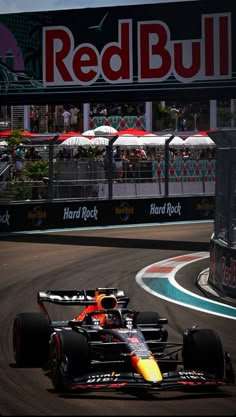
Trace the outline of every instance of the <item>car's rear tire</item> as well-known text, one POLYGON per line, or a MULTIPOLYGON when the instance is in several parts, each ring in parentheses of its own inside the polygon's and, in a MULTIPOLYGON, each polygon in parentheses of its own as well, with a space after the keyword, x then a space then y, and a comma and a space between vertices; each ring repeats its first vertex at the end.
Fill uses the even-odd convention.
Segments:
POLYGON ((72 330, 65 330, 53 334, 50 345, 49 363, 50 377, 54 388, 59 392, 67 391, 74 377, 81 375, 89 370, 89 348, 87 338, 85 335, 76 332, 72 330))
POLYGON ((183 349, 182 353, 184 369, 189 370, 202 371, 210 374, 215 375, 216 378, 223 379, 225 371, 224 353, 221 341, 219 336, 214 330, 210 329, 191 329, 184 334, 183 341, 183 349))
POLYGON ((48 361, 49 347, 49 340, 51 331, 48 317, 43 313, 21 313, 16 316, 13 323, 13 353, 17 367, 28 366, 42 366, 48 361))

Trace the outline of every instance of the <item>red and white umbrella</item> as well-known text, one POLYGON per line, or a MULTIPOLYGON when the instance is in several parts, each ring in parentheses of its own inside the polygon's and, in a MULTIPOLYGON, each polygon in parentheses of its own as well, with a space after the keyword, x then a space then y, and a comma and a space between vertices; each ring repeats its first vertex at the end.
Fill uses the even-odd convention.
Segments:
POLYGON ((90 139, 87 138, 81 135, 76 135, 78 136, 72 136, 63 141, 60 145, 61 146, 71 146, 79 147, 77 146, 88 147, 93 146, 90 139))
POLYGON ((84 136, 88 138, 91 138, 95 136, 95 131, 92 129, 85 131, 82 133, 82 136, 84 136))
POLYGON ((165 144, 167 139, 168 139, 169 135, 162 135, 164 136, 152 134, 148 134, 141 137, 140 138, 141 141, 143 146, 153 147, 161 149, 165 148, 165 144))
POLYGON ((136 136, 138 137, 143 136, 148 134, 152 134, 152 132, 148 132, 148 131, 142 129, 132 128, 128 128, 124 130, 119 130, 118 133, 119 136, 128 135, 126 134, 136 136))
POLYGON ((108 135, 112 134, 113 135, 118 133, 118 131, 116 129, 109 125, 101 125, 103 126, 99 126, 94 129, 95 134, 96 136, 103 135, 108 135))
POLYGON ((184 140, 184 144, 186 148, 202 148, 200 149, 209 148, 213 148, 216 146, 214 141, 207 135, 208 136, 200 135, 196 135, 196 134, 188 137, 184 140))
POLYGON ((178 136, 176 136, 170 141, 169 146, 170 148, 175 149, 184 149, 185 145, 185 140, 178 136))
MULTIPOLYGON (((36 133, 32 133, 28 131, 23 131, 17 130, 17 132, 18 132, 24 137, 29 138, 33 138, 41 136, 41 135, 36 133)), ((7 130, 3 131, 0 131, 0 138, 6 138, 15 132, 15 130, 7 130)))
MULTIPOLYGON (((80 132, 70 131, 65 133, 59 134, 59 135, 57 139, 57 141, 58 141, 62 142, 69 138, 73 136, 78 136, 82 134, 80 132)), ((56 135, 55 133, 52 137, 52 135, 45 140, 49 140, 49 141, 53 139, 56 135)))
POLYGON ((117 138, 113 144, 113 146, 120 146, 124 148, 137 148, 141 146, 142 146, 142 142, 141 138, 130 134, 126 134, 122 135, 118 135, 120 136, 117 138))
POLYGON ((96 137, 91 138, 90 140, 91 144, 95 146, 104 148, 105 147, 109 145, 109 139, 105 137, 96 136, 96 137))
MULTIPOLYGON (((208 136, 209 138, 208 131, 199 131, 190 136, 203 136, 207 137, 208 136)), ((215 129, 210 129, 209 132, 214 132, 217 130, 215 129)))
POLYGON ((73 136, 80 136, 81 134, 80 132, 70 131, 65 133, 64 133, 60 135, 59 136, 57 140, 62 141, 63 141, 73 136))

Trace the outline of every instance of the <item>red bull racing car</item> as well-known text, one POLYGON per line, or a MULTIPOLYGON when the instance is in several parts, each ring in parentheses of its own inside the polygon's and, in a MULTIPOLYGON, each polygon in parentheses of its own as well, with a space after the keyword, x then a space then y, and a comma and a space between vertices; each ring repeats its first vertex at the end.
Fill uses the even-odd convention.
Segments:
POLYGON ((14 320, 13 327, 13 349, 16 365, 20 367, 29 366, 42 366, 51 379, 52 384, 57 392, 77 392, 96 389, 110 390, 114 389, 158 392, 162 390, 182 390, 199 388, 207 390, 227 384, 234 384, 234 373, 229 353, 224 351, 218 334, 213 329, 202 329, 194 326, 183 331, 183 339, 181 343, 170 341, 166 327, 167 319, 160 317, 157 312, 139 311, 128 308, 129 299, 123 291, 115 288, 98 288, 94 290, 49 290, 37 293, 37 299, 41 312, 23 313, 17 315, 14 320), (85 306, 84 311, 74 318, 61 321, 52 321, 46 307, 47 303, 56 304, 66 306, 85 306))

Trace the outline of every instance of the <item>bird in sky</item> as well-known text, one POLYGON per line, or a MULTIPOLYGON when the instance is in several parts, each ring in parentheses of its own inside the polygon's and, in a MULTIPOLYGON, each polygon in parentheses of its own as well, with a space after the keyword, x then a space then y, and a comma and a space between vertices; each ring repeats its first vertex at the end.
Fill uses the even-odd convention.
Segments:
POLYGON ((97 29, 99 31, 103 30, 102 29, 103 23, 108 14, 108 12, 107 12, 102 19, 99 24, 99 25, 90 26, 89 29, 97 29))

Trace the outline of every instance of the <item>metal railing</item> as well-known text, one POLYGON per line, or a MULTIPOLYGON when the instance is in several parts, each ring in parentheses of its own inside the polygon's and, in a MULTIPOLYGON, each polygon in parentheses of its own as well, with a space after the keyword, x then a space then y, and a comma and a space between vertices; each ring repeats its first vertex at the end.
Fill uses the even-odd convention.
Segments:
MULTIPOLYGON (((62 160, 53 157, 51 172, 40 181, 32 181, 23 176, 19 176, 8 181, 2 181, 2 192, 0 194, 0 199, 12 201, 18 200, 63 199, 100 199, 146 197, 166 196, 166 188, 165 161, 149 160, 139 161, 133 164, 125 160, 122 165, 122 170, 118 170, 114 163, 110 166, 105 160, 76 159, 62 160)), ((214 160, 209 161, 205 160, 177 161, 170 161, 168 172, 168 195, 207 195, 215 193, 215 185, 214 160)), ((15 170, 14 163, 11 168, 13 173, 15 170)))

